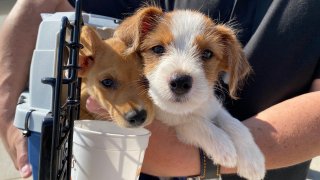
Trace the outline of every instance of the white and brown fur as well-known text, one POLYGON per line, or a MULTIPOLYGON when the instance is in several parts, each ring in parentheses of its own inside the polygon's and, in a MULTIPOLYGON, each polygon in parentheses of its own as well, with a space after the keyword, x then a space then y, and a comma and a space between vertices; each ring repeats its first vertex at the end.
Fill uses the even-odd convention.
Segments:
POLYGON ((135 52, 141 53, 144 63, 144 74, 149 82, 149 95, 156 106, 156 118, 168 125, 175 128, 177 136, 182 142, 200 147, 216 163, 228 167, 237 167, 238 174, 243 177, 254 180, 263 179, 265 172, 264 156, 256 144, 249 130, 241 122, 230 115, 216 96, 213 90, 218 83, 219 75, 224 72, 229 74, 229 92, 231 97, 237 99, 236 93, 241 83, 249 73, 251 69, 246 59, 241 46, 233 30, 225 25, 217 24, 206 16, 198 12, 190 10, 178 10, 167 13, 156 7, 147 7, 141 9, 124 21, 116 31, 114 36, 118 37, 127 43, 129 47, 126 53, 135 52), (181 76, 190 78, 183 93, 177 93, 172 83, 181 76), (164 49, 163 53, 159 53, 159 49, 155 50, 160 45, 164 49))
POLYGON ((90 96, 97 101, 105 113, 97 115, 90 114, 83 108, 81 109, 80 118, 101 119, 111 119, 117 124, 122 127, 126 127, 133 128, 145 126, 151 123, 154 118, 154 109, 153 104, 147 94, 143 83, 144 79, 142 76, 142 65, 141 58, 135 53, 125 54, 125 52, 128 48, 124 42, 118 38, 111 38, 104 40, 102 40, 94 28, 87 26, 83 26, 81 34, 81 42, 84 47, 80 52, 79 62, 80 66, 78 75, 83 78, 81 101, 82 107, 85 107, 85 101, 90 96))

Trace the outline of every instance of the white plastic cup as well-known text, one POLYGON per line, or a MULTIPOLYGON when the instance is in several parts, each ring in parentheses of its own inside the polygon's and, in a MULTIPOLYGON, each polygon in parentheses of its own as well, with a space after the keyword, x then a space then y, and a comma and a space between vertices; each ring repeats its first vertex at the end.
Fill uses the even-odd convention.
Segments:
POLYGON ((72 174, 72 180, 138 180, 145 151, 148 145, 149 138, 151 134, 149 131, 143 128, 136 128, 132 129, 120 127, 111 122, 106 121, 88 120, 75 121, 73 141, 73 151, 72 174))

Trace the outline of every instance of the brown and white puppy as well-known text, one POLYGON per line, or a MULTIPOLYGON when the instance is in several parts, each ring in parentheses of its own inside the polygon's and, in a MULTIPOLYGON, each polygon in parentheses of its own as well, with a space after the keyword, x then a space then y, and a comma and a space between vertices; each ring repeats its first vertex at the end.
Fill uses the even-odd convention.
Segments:
POLYGON ((241 46, 233 30, 225 25, 217 24, 208 17, 198 12, 189 10, 178 10, 167 13, 156 7, 147 7, 141 9, 134 15, 126 19, 116 31, 114 36, 120 38, 127 43, 129 47, 126 53, 139 52, 144 60, 144 74, 149 82, 148 92, 156 107, 156 118, 175 128, 178 138, 183 142, 197 146, 204 150, 207 155, 213 158, 215 163, 228 167, 237 167, 239 175, 252 180, 263 179, 265 172, 264 157, 249 131, 241 122, 230 115, 223 107, 221 103, 214 93, 214 89, 218 84, 219 75, 223 72, 227 73, 229 78, 229 92, 231 97, 237 98, 236 91, 251 69, 246 59, 241 46))
POLYGON ((102 40, 92 27, 84 26, 81 33, 81 43, 84 47, 80 52, 79 63, 80 65, 79 76, 83 78, 82 90, 83 90, 82 96, 84 100, 90 95, 94 99, 95 99, 108 114, 102 114, 100 118, 108 118, 108 115, 117 125, 124 127, 140 127, 151 123, 154 117, 153 105, 147 94, 145 87, 143 85, 141 58, 135 53, 123 55, 127 48, 126 44, 118 38, 111 38, 106 40, 102 40))

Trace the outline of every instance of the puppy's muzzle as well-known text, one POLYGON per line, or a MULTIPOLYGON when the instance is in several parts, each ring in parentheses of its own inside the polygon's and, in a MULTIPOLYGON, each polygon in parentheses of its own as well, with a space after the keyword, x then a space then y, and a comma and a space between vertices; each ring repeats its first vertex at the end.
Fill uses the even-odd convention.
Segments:
POLYGON ((170 81, 170 90, 176 95, 183 95, 189 92, 192 87, 192 82, 193 80, 191 76, 189 75, 176 75, 172 77, 170 81))
POLYGON ((146 121, 147 117, 147 111, 143 109, 144 110, 133 110, 129 112, 125 115, 125 120, 128 121, 128 122, 131 126, 136 127, 141 125, 146 121))

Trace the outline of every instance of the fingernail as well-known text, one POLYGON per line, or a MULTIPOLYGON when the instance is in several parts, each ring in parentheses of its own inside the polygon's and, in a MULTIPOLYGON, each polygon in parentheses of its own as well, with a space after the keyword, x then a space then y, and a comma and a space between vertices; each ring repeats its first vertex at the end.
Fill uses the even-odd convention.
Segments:
POLYGON ((25 177, 29 176, 31 172, 31 168, 29 164, 24 165, 20 170, 20 173, 21 177, 25 177))

